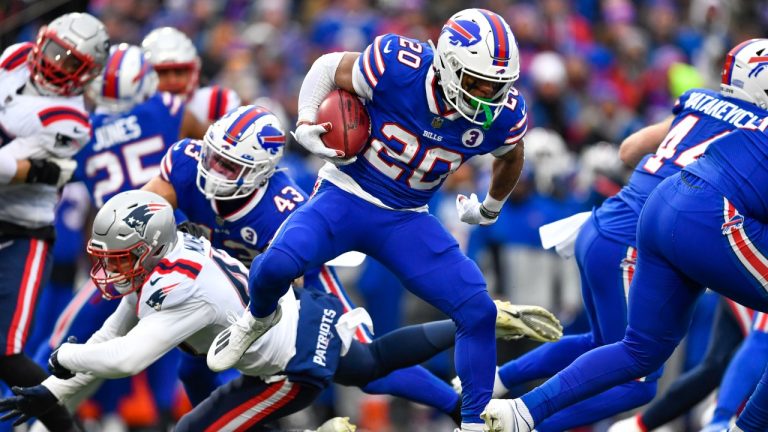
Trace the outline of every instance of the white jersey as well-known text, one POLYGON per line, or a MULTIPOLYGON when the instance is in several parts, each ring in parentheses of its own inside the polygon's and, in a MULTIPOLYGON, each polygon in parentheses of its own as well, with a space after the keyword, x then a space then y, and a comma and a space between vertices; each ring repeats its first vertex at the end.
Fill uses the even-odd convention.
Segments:
POLYGON ((216 85, 197 89, 193 94, 186 105, 186 109, 192 113, 201 124, 208 125, 219 119, 227 112, 240 106, 242 102, 236 92, 230 89, 216 85))
MULTIPOLYGON (((207 240, 178 232, 178 241, 174 248, 147 277, 141 289, 124 297, 117 309, 85 344, 63 344, 58 353, 58 359, 62 366, 79 374, 69 380, 61 380, 51 376, 42 383, 61 401, 65 401, 96 378, 114 378, 136 374, 179 345, 195 353, 204 355, 218 333, 230 326, 228 317, 233 314, 237 317, 245 310, 247 303, 247 268, 221 250, 214 249, 207 240)), ((251 346, 235 367, 245 374, 266 378, 283 371, 295 352, 299 311, 299 304, 291 288, 280 300, 282 319, 251 346)))
MULTIPOLYGON (((33 43, 21 43, 7 48, 0 57, 0 160, 14 164, 17 160, 52 157, 65 158, 71 157, 88 142, 91 130, 88 116, 85 110, 82 96, 64 97, 38 95, 29 83, 29 71, 26 65, 26 59, 33 47, 33 43)), ((54 220, 54 209, 58 199, 56 186, 40 184, 8 184, 11 178, 3 178, 0 182, 0 220, 33 229, 52 225, 54 220)))

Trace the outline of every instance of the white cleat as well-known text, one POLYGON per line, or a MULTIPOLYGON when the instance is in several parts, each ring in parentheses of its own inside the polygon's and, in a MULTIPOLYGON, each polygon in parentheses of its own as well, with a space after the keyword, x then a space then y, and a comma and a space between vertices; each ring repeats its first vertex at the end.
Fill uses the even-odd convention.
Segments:
POLYGON ((496 337, 507 340, 517 339, 525 337, 542 342, 551 342, 559 340, 562 336, 562 326, 557 318, 550 312, 544 308, 538 306, 514 305, 507 301, 495 300, 494 302, 497 308, 496 329, 496 337))
POLYGON ((517 399, 492 399, 481 414, 481 418, 484 420, 489 432, 531 432, 534 426, 526 420, 520 412, 520 408, 517 404, 523 404, 517 399))
POLYGON ((256 318, 251 315, 248 307, 238 319, 235 315, 229 317, 230 326, 218 334, 209 348, 207 355, 207 365, 213 371, 217 372, 232 368, 237 363, 253 342, 263 335, 281 319, 281 309, 279 305, 273 314, 263 318, 256 318))
POLYGON ((320 426, 315 432, 356 432, 356 426, 349 421, 349 417, 336 417, 327 421, 320 426))
POLYGON ((640 426, 639 414, 616 422, 610 426, 607 432, 643 432, 644 428, 640 426))

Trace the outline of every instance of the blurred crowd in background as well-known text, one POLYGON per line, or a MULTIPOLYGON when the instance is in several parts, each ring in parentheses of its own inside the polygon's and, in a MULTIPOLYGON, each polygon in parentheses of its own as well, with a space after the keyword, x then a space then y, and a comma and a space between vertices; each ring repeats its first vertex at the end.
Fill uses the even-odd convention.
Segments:
MULTIPOLYGON (((378 34, 395 33, 422 40, 436 39, 445 20, 455 11, 468 7, 483 7, 501 14, 509 23, 517 39, 521 57, 521 74, 516 87, 524 94, 530 111, 525 173, 495 226, 474 228, 459 222, 454 207, 456 193, 485 192, 488 178, 488 160, 473 160, 451 176, 430 207, 484 270, 492 295, 523 304, 538 304, 554 310, 572 331, 584 330, 578 273, 575 264, 541 248, 537 227, 577 212, 588 210, 619 190, 631 170, 618 160, 618 144, 631 133, 670 114, 675 97, 691 87, 718 88, 721 64, 728 48, 745 39, 768 36, 768 0, 496 0, 469 2, 456 0, 427 1, 421 0, 95 0, 62 1, 6 0, 0 15, 0 40, 3 46, 34 38, 40 25, 65 12, 87 10, 104 21, 112 41, 138 44, 151 29, 169 25, 184 31, 196 44, 202 60, 201 85, 214 83, 232 88, 246 101, 266 105, 281 116, 288 130, 295 121, 297 95, 305 73, 320 54, 335 51, 362 51, 378 34)), ((396 278, 370 259, 361 268, 342 273, 349 291, 371 312, 378 335, 405 324, 439 317, 438 312, 404 293, 396 278)), ((374 407, 363 407, 358 421, 369 430, 412 430, 430 424, 426 413, 419 422, 412 419, 417 414, 387 415, 385 411, 403 409, 377 400, 360 399, 374 407), (397 423, 409 420, 407 429, 397 423)), ((301 147, 292 142, 282 164, 306 190, 311 190, 320 161, 307 155, 301 147)), ((703 307, 701 332, 694 331, 681 367, 694 364, 706 344, 707 307, 703 307)), ((451 377, 450 355, 435 361, 430 367, 447 378, 451 377)), ((511 348, 499 347, 502 360, 534 345, 518 344, 511 348)))

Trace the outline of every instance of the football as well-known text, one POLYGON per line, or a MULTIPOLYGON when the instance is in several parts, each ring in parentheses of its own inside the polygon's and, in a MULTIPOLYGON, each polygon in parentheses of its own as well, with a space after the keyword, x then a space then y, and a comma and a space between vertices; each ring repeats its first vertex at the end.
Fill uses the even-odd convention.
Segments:
POLYGON ((370 119, 365 107, 358 97, 342 89, 336 89, 329 94, 321 104, 317 113, 317 124, 328 122, 332 124, 332 130, 322 135, 321 138, 326 147, 344 152, 346 159, 353 157, 359 153, 366 144, 370 135, 370 119))

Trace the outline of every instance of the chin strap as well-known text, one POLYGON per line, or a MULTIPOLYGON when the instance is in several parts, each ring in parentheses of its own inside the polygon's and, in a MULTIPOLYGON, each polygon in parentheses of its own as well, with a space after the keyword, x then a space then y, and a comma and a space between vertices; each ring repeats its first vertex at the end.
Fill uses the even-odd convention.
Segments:
MULTIPOLYGON (((482 126, 485 130, 489 129, 493 121, 493 115, 489 106, 485 103, 479 102, 474 99, 470 99, 470 104, 472 107, 477 109, 479 106, 483 111, 485 116, 485 120, 482 126)), ((492 99, 484 98, 477 98, 485 102, 490 102, 492 99)))

